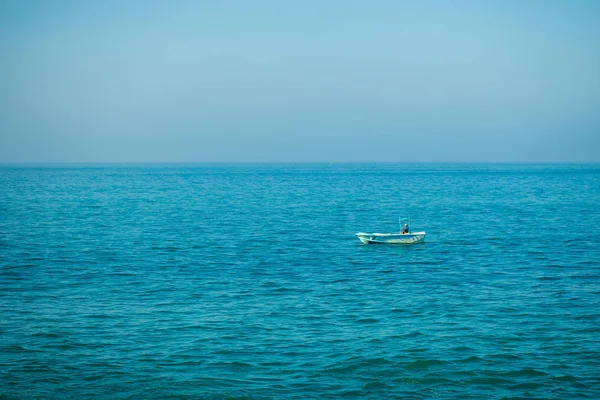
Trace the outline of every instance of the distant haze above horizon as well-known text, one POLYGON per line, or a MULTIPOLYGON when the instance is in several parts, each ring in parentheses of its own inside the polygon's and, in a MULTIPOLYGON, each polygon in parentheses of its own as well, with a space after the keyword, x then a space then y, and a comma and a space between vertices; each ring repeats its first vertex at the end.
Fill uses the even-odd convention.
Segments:
POLYGON ((0 162, 560 162, 600 162, 600 1, 592 1, 396 1, 218 1, 7 1, 0 2, 0 162))

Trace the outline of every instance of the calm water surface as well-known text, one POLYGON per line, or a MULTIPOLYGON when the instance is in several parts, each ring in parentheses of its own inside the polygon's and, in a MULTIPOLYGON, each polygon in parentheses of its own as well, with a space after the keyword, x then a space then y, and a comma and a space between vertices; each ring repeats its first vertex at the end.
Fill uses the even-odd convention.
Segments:
POLYGON ((161 398, 257 399, 361 398, 372 399, 600 399, 600 165, 336 164, 238 165, 4 166, 0 172, 0 399, 161 398), (427 231, 426 243, 402 246, 362 245, 353 234, 360 231, 397 232, 397 217, 410 213, 414 228, 427 231))

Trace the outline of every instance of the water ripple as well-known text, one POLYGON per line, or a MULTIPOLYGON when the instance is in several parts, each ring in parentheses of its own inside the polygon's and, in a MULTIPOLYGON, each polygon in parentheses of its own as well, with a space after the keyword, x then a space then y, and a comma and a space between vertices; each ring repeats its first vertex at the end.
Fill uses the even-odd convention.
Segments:
POLYGON ((278 399, 343 398, 378 399, 600 398, 600 275, 597 270, 600 255, 600 213, 600 169, 596 166, 358 165, 233 165, 34 168, 0 168, 0 345, 0 399, 69 398, 133 398, 278 399), (408 213, 429 233, 427 242, 413 246, 364 246, 351 234, 360 230, 397 230, 397 213, 408 213), (568 236, 558 227, 569 226, 568 236))

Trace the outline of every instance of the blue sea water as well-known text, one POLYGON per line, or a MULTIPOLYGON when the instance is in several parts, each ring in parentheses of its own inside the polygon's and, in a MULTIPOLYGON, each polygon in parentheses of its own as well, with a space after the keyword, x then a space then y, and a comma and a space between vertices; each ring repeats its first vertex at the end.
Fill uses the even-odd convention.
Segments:
POLYGON ((160 398, 255 399, 599 399, 600 389, 600 164, 231 164, 182 165, 84 165, 6 166, 0 169, 0 399, 160 398), (399 215, 411 215, 414 229, 428 231, 425 243, 410 245, 362 245, 354 235, 357 231, 397 232, 399 215))

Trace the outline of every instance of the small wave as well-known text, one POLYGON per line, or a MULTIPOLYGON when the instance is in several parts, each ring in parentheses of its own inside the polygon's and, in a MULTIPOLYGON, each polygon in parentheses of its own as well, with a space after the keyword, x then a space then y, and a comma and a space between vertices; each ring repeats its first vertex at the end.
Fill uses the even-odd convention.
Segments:
POLYGON ((50 345, 46 346, 46 347, 54 349, 63 350, 67 350, 86 347, 102 347, 99 345, 94 345, 90 346, 86 344, 76 343, 62 343, 60 344, 54 345, 50 345))
POLYGON ((267 367, 285 367, 290 365, 291 364, 287 362, 277 361, 272 361, 268 362, 263 362, 259 364, 260 366, 267 367))
POLYGON ((432 359, 430 360, 417 360, 405 366, 405 369, 410 370, 421 370, 428 369, 431 367, 440 365, 444 365, 448 363, 447 361, 432 359))
POLYGON ((426 385, 434 385, 445 384, 452 385, 457 384, 457 382, 453 380, 447 378, 433 377, 434 378, 429 378, 417 379, 418 383, 426 385))
POLYGON ((364 368, 368 369, 373 367, 385 365, 389 365, 393 364, 393 362, 384 358, 373 358, 369 359, 356 360, 355 362, 350 362, 340 363, 334 364, 334 366, 327 369, 328 372, 337 373, 351 373, 364 368))
POLYGON ((473 349, 473 348, 466 346, 458 346, 453 348, 450 350, 462 352, 468 351, 472 351, 473 349))
POLYGON ((507 372, 502 374, 502 376, 515 377, 537 377, 548 376, 548 374, 542 371, 537 370, 527 368, 529 369, 524 369, 517 371, 513 371, 507 372))
POLYGON ((13 372, 17 374, 20 373, 52 373, 54 374, 58 372, 57 370, 46 365, 25 365, 17 368, 12 371, 13 372))
POLYGON ((536 280, 543 281, 557 281, 563 279, 560 277, 555 277, 544 276, 540 277, 537 277, 536 280))
POLYGON ((108 276, 121 277, 133 277, 138 275, 137 273, 131 272, 113 272, 107 275, 110 275, 108 276))
POLYGON ((516 355, 508 354, 494 354, 486 356, 486 358, 498 359, 507 360, 520 360, 523 358, 521 357, 516 355))
POLYGON ((219 362, 207 364, 206 365, 210 367, 219 367, 230 368, 234 370, 244 370, 254 368, 254 366, 250 364, 243 362, 238 361, 235 361, 231 362, 219 362))
POLYGON ((424 335, 423 334, 417 331, 413 332, 412 332, 402 335, 392 335, 391 338, 396 339, 406 338, 410 338, 420 336, 424 335))
POLYGON ((371 382, 366 383, 368 384, 363 385, 362 389, 367 391, 371 390, 375 390, 387 388, 389 386, 384 383, 379 381, 375 381, 371 382))
POLYGON ((111 371, 105 371, 84 377, 83 376, 83 381, 88 382, 101 381, 105 381, 106 379, 113 378, 117 378, 126 376, 127 374, 126 372, 115 370, 111 371))
POLYGON ((21 263, 23 264, 15 265, 11 265, 3 266, 3 269, 9 271, 13 269, 31 268, 35 268, 39 266, 38 264, 28 263, 21 263))
POLYGON ((352 280, 348 278, 340 278, 342 279, 337 279, 332 281, 331 283, 333 284, 340 283, 344 283, 351 282, 352 280))
POLYGON ((154 246, 150 249, 153 250, 165 252, 176 252, 178 251, 182 249, 180 247, 168 246, 162 247, 158 246, 154 246))
POLYGON ((475 363, 482 362, 486 361, 482 358, 476 356, 472 356, 465 359, 462 359, 455 362, 466 363, 475 363))
POLYGON ((355 322, 359 323, 364 324, 370 324, 377 323, 381 322, 377 319, 373 318, 363 318, 365 319, 360 319, 355 322))
POLYGON ((108 319, 113 318, 112 316, 105 314, 91 314, 85 316, 86 318, 95 319, 108 319))
POLYGON ((25 352, 34 353, 39 353, 44 352, 41 350, 33 349, 25 347, 26 346, 16 345, 10 345, 2 348, 3 351, 11 353, 21 353, 25 352))
POLYGON ((515 383, 511 380, 506 379, 502 378, 488 377, 483 377, 479 378, 474 378, 467 381, 466 382, 467 384, 478 385, 486 385, 507 384, 511 384, 515 383))
MULTIPOLYGON (((597 314, 586 314, 582 315, 579 315, 575 317, 574 316, 574 320, 585 320, 596 321, 599 317, 599 315, 597 314)), ((600 328, 587 328, 593 332, 599 330, 600 328)))
POLYGON ((31 336, 35 337, 46 338, 59 338, 63 336, 55 333, 47 332, 38 332, 31 335, 31 336))
POLYGON ((365 393, 359 390, 349 390, 339 393, 340 398, 341 397, 358 398, 364 397, 365 393))
POLYGON ((430 349, 428 348, 408 348, 410 349, 406 349, 406 352, 410 354, 415 353, 421 353, 430 351, 430 349))
POLYGON ((366 366, 379 365, 388 365, 393 363, 391 361, 384 358, 373 358, 371 359, 366 359, 361 363, 366 366))
POLYGON ((543 385, 541 384, 536 383, 532 382, 527 382, 529 383, 523 383, 512 386, 511 389, 524 389, 528 390, 537 389, 543 387, 543 385))
POLYGON ((563 375, 565 376, 561 376, 553 377, 552 379, 557 381, 564 382, 577 382, 577 378, 571 375, 563 375))

